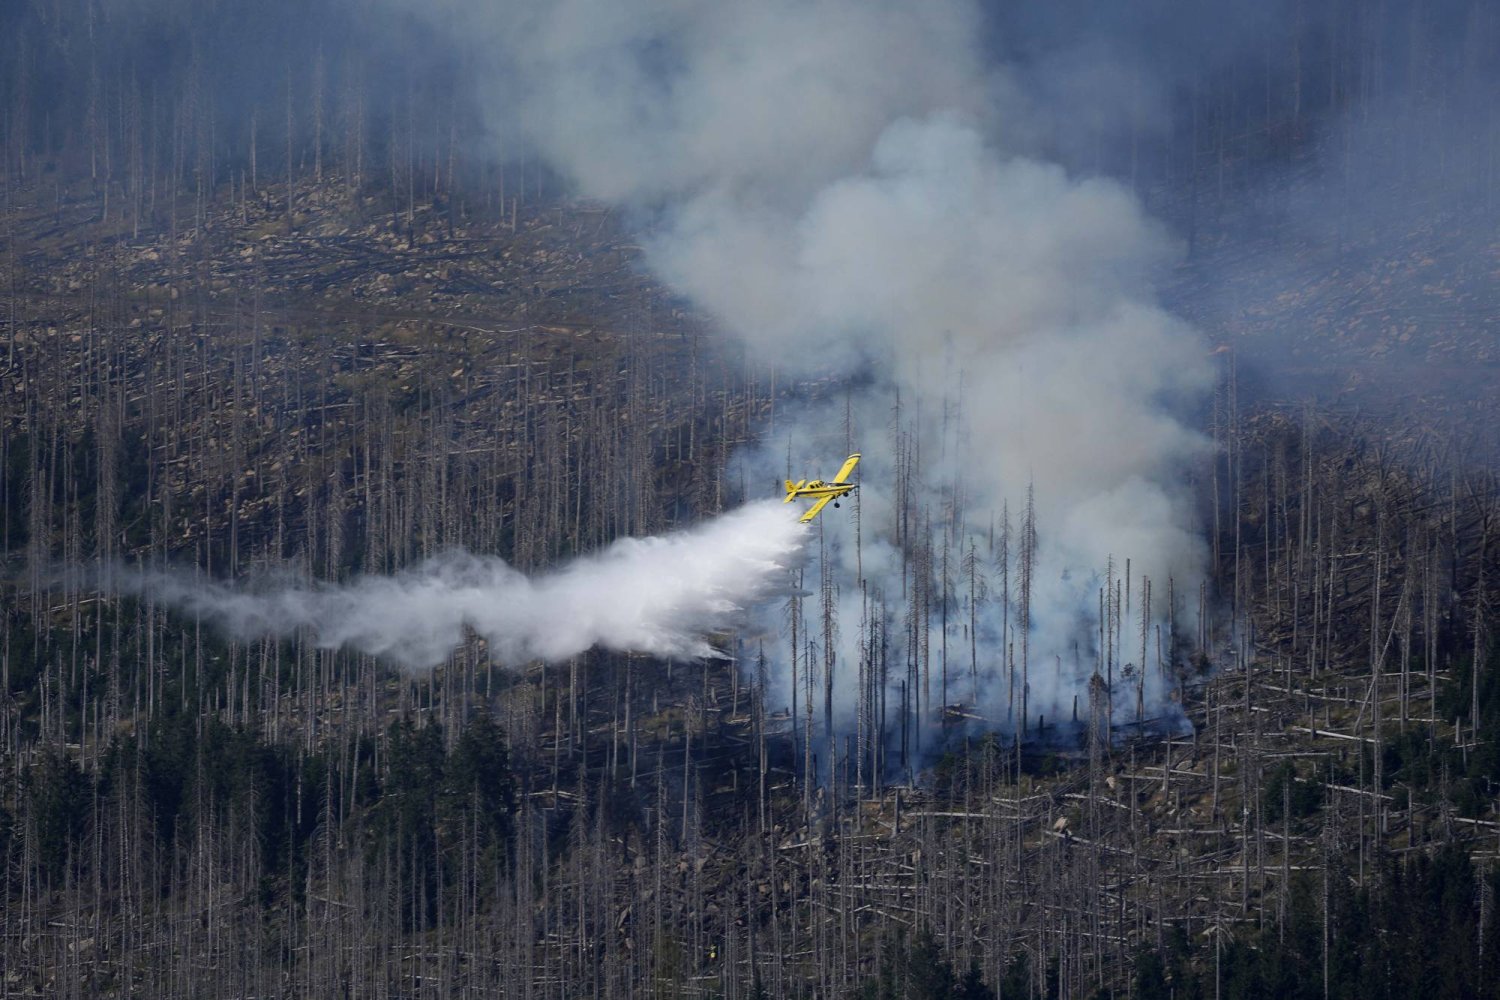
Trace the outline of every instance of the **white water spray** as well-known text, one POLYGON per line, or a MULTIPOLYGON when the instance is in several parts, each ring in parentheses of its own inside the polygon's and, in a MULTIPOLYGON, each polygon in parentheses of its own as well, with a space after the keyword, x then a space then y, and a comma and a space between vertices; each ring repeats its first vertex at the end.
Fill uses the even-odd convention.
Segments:
POLYGON ((364 576, 347 583, 292 583, 274 577, 235 583, 207 580, 189 571, 124 569, 102 570, 96 582, 101 590, 145 596, 202 620, 243 641, 263 636, 285 637, 307 628, 318 647, 349 647, 413 669, 440 664, 472 631, 487 641, 490 658, 507 665, 566 659, 596 646, 675 659, 717 656, 709 636, 741 623, 750 607, 786 586, 786 570, 797 561, 808 530, 795 519, 800 512, 773 500, 743 506, 685 531, 642 539, 627 538, 547 572, 529 577, 497 558, 454 550, 389 577, 364 576))

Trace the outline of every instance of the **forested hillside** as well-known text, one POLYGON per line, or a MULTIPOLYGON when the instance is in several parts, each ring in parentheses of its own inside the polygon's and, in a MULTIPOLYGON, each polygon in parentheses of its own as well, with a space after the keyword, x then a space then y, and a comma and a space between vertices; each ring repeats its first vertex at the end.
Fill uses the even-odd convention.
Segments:
MULTIPOLYGON (((1500 571, 1500 482, 1493 461, 1494 193, 1493 15, 1481 4, 1334 5, 1244 18, 1248 54, 1161 55, 1172 71, 1151 114, 1078 116, 1047 86, 1027 140, 1082 177, 1109 178, 1167 220, 1184 256, 1161 278, 1169 304, 1203 328, 1215 388, 1179 407, 1206 444, 1184 470, 1208 558, 1205 580, 1148 580, 1110 556, 1087 614, 1084 676, 1062 718, 988 712, 979 685, 1015 685, 1030 620, 1038 509, 977 511, 958 480, 930 489, 920 421, 961 424, 959 403, 899 396, 887 422, 859 424, 851 396, 886 377, 871 367, 791 372, 748 349, 651 271, 670 210, 588 198, 530 147, 504 149, 443 32, 397 5, 338 2, 246 12, 220 4, 27 2, 0 14, 0 997, 1303 997, 1500 996, 1500 648, 1492 625, 1500 571), (111 579, 152 567, 203 581, 322 586, 397 573, 459 548, 539 574, 611 545, 697 524, 779 487, 746 476, 748 449, 780 446, 815 405, 843 410, 828 439, 895 456, 897 505, 845 503, 856 543, 836 552, 820 533, 760 619, 707 636, 722 657, 676 662, 602 648, 548 662, 505 663, 475 630, 430 670, 324 641, 313 629, 245 637, 111 579), (896 583, 864 575, 880 544, 901 563, 896 583), (1453 152, 1423 173, 1412 136, 1453 152), (984 647, 983 615, 1024 623, 984 647), (857 637, 858 662, 835 661, 839 633, 857 637), (1167 697, 1146 712, 1147 677, 1167 697), (865 615, 839 614, 852 590, 865 615)), ((1079 76, 1068 17, 986 11, 986 29, 1026 83, 1079 76)), ((1165 41, 1155 14, 1103 27, 1138 57, 1165 41)), ((1037 659, 1036 688, 1081 668, 1037 659)))

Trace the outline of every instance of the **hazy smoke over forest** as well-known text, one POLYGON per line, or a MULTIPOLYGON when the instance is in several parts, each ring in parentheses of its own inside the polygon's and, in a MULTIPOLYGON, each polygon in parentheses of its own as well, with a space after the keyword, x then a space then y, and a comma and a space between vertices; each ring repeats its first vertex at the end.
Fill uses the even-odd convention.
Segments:
POLYGON ((308 628, 316 645, 327 648, 346 646, 414 669, 440 664, 472 631, 487 641, 489 657, 505 665, 564 660, 596 646, 675 659, 717 655, 707 636, 743 622, 747 608, 784 586, 787 570, 800 550, 807 530, 778 502, 753 503, 691 530, 658 537, 625 540, 531 578, 498 559, 456 551, 426 560, 393 576, 365 576, 344 584, 309 584, 271 577, 235 584, 210 581, 189 571, 112 568, 87 583, 142 596, 198 618, 239 638, 286 637, 308 628))
POLYGON ((439 3, 432 15, 475 44, 476 64, 488 70, 484 105, 498 147, 536 149, 584 195, 635 208, 649 221, 648 259, 657 272, 745 341, 759 358, 793 374, 831 373, 854 379, 852 394, 778 424, 763 451, 746 459, 751 495, 780 478, 829 475, 851 444, 862 451, 862 553, 855 554, 847 511, 822 517, 839 573, 843 663, 857 655, 863 599, 854 566, 893 603, 902 595, 911 561, 895 548, 897 452, 906 455, 920 530, 950 547, 953 573, 963 552, 982 559, 994 592, 976 610, 990 684, 1019 619, 1000 600, 993 531, 1006 505, 1019 529, 1028 488, 1034 488, 1037 535, 1031 610, 1032 705, 1064 702, 1094 662, 1098 594, 1111 558, 1157 580, 1162 612, 1169 575, 1195 593, 1206 552, 1183 470, 1205 451, 1204 439, 1172 415, 1172 404, 1191 400, 1211 383, 1206 349, 1190 329, 1157 306, 1151 278, 1178 250, 1126 187, 1107 179, 1082 179, 1029 154, 1042 123, 1024 84, 984 57, 980 10, 962 0, 923 4, 845 2, 734 5, 583 1, 493 9, 477 3, 439 3))
MULTIPOLYGON (((847 707, 868 619, 877 618, 894 660, 912 660, 913 618, 935 623, 921 640, 956 678, 979 665, 949 692, 1003 720, 1017 696, 1003 663, 1028 658, 1031 713, 1065 710, 1108 644, 1120 666, 1156 654, 1150 626, 1164 623, 1169 582, 1178 599, 1177 631, 1188 631, 1208 548, 1192 485, 1210 446, 1186 412, 1202 403, 1215 375, 1207 344, 1163 303, 1160 282, 1193 247, 1190 275, 1170 299, 1210 325, 1235 322, 1249 304, 1359 264, 1359 250, 1408 225, 1482 228, 1472 206, 1495 207, 1495 14, 1467 0, 1380 5, 1267 3, 1001 4, 966 0, 721 4, 668 0, 530 0, 498 6, 477 0, 242 6, 138 0, 102 11, 97 73, 69 72, 83 33, 56 31, 44 8, 0 10, 0 29, 23 28, 48 44, 25 47, 29 62, 0 68, 0 87, 25 113, 10 127, 49 136, 53 102, 92 122, 96 91, 130 84, 135 115, 158 116, 147 133, 187 142, 181 161, 240 182, 257 134, 263 175, 285 136, 287 176, 306 169, 307 133, 340 122, 374 169, 426 145, 499 164, 543 161, 570 194, 615 205, 637 231, 653 272, 709 313, 781 379, 832 376, 836 392, 780 409, 730 473, 753 500, 790 478, 828 476, 849 449, 864 452, 856 505, 826 512, 816 531, 837 613, 810 638, 837 645, 832 687, 847 707), (174 101, 151 96, 158 77, 218 112, 207 129, 171 126, 174 101), (1130 568, 1114 639, 1100 634, 1101 590, 1121 583, 1130 568), (1024 545, 1027 506, 1035 509, 1036 551, 1024 545), (916 608, 919 577, 938 598, 916 608), (1023 616, 1022 561, 1034 584, 1023 616), (417 139, 425 118, 448 126, 417 139)), ((388 583, 400 588, 507 571, 486 561, 448 560, 388 583)), ((1272 335, 1237 347, 1239 358, 1276 358, 1298 323, 1271 317, 1272 335)), ((271 593, 206 587, 202 594, 270 614, 271 593)), ((296 601, 327 611, 356 590, 301 587, 296 601)), ((386 636, 348 641, 409 662, 432 661, 386 636)), ((770 657, 786 660, 780 607, 761 624, 770 657)), ((1345 309, 1348 281, 1327 282, 1331 305, 1303 295, 1305 311, 1345 309)), ((1452 295, 1444 308, 1481 312, 1490 300, 1452 295)), ((543 648, 527 637, 511 656, 543 648)))

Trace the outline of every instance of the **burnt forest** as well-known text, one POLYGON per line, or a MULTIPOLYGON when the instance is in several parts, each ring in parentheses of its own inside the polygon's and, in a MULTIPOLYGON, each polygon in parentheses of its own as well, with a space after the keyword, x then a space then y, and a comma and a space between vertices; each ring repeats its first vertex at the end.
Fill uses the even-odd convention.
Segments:
POLYGON ((1165 1000, 1500 998, 1500 8, 1484 0, 772 1, 750 4, 440 0, 12 0, 0 5, 0 998, 107 998, 1165 1000), (859 456, 831 503, 804 496, 859 456))

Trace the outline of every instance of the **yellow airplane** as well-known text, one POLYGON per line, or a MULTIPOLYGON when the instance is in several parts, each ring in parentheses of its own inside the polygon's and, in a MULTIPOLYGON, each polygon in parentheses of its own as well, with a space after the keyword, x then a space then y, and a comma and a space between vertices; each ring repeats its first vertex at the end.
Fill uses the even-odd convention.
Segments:
POLYGON ((857 489, 857 484, 848 481, 861 456, 858 452, 849 456, 833 481, 828 483, 820 480, 794 482, 785 480, 787 495, 784 502, 788 503, 795 499, 815 497, 816 501, 800 519, 802 523, 810 523, 830 501, 835 501, 833 506, 838 507, 837 499, 857 489))

